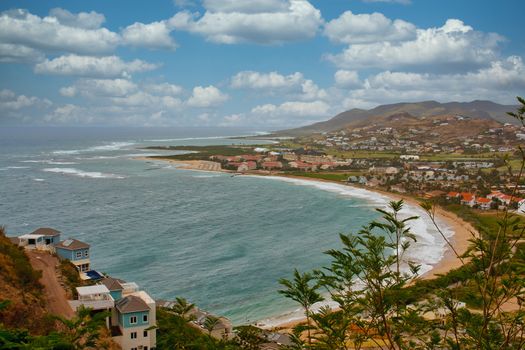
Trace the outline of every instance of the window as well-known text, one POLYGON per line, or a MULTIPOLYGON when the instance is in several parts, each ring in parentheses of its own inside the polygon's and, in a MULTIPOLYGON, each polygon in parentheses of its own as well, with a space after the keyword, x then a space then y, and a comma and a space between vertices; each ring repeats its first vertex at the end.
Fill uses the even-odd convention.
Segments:
POLYGON ((131 339, 137 339, 137 332, 131 332, 130 335, 131 339))
POLYGON ((145 314, 143 316, 143 322, 148 322, 148 316, 149 315, 145 314))
POLYGON ((90 251, 86 250, 84 252, 84 257, 87 257, 85 258, 89 257, 89 252, 90 251))
POLYGON ((135 316, 131 316, 130 319, 130 324, 136 324, 137 322, 137 317, 135 316))
POLYGON ((148 337, 148 331, 146 330, 144 330, 143 335, 143 337, 148 337))
POLYGON ((133 348, 130 349, 132 350, 138 350, 138 348, 137 347, 133 347, 133 348))
POLYGON ((143 349, 144 350, 148 350, 148 346, 144 346, 143 349))
POLYGON ((76 257, 77 259, 82 257, 82 251, 77 251, 76 253, 76 257))

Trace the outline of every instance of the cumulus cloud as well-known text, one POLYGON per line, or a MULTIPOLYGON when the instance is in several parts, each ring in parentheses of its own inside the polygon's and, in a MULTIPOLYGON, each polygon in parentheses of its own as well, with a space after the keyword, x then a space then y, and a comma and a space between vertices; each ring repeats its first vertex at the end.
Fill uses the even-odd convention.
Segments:
POLYGON ((203 0, 203 6, 208 10, 214 12, 219 12, 230 13, 234 12, 243 13, 257 13, 266 12, 266 13, 287 11, 289 4, 289 0, 253 0, 249 1, 227 0, 203 0))
POLYGON ((355 108, 353 107, 368 108, 381 104, 405 101, 437 100, 442 102, 455 101, 469 101, 477 99, 485 99, 498 101, 502 103, 514 103, 514 92, 525 90, 525 65, 520 57, 512 56, 504 60, 499 60, 491 63, 489 67, 484 68, 471 72, 452 74, 440 74, 405 72, 385 71, 368 77, 361 88, 352 90, 342 95, 342 109, 355 108))
POLYGON ((231 86, 234 88, 266 89, 291 88, 300 84, 304 79, 303 75, 298 72, 285 76, 278 73, 277 72, 263 73, 252 71, 241 71, 231 78, 231 86))
POLYGON ((404 41, 416 38, 416 26, 411 23, 397 19, 393 21, 380 13, 364 14, 354 14, 350 11, 346 11, 339 17, 327 23, 324 29, 324 34, 333 42, 347 44, 359 44, 376 42, 381 41, 404 41))
POLYGON ((340 54, 334 55, 327 55, 326 58, 340 67, 364 68, 369 67, 390 68, 410 66, 417 67, 423 66, 436 68, 471 67, 479 67, 488 64, 496 58, 498 45, 503 39, 499 35, 482 33, 473 30, 473 28, 456 19, 450 19, 440 28, 418 29, 416 33, 416 39, 398 42, 391 42, 385 41, 366 44, 352 44, 340 54))
POLYGON ((276 72, 264 73, 252 71, 241 71, 231 78, 231 87, 238 89, 248 89, 264 91, 270 94, 284 93, 288 94, 292 97, 307 100, 324 99, 327 95, 325 91, 317 86, 312 80, 305 79, 302 73, 298 72, 288 75, 283 75, 276 72))
POLYGON ((12 44, 0 43, 0 62, 4 63, 13 62, 24 62, 29 63, 34 62, 38 62, 44 59, 45 55, 41 52, 32 48, 22 45, 12 44))
POLYGON ((183 91, 183 88, 180 86, 168 83, 161 83, 157 84, 149 84, 145 86, 145 90, 153 94, 161 95, 174 96, 180 95, 183 91))
POLYGON ((359 78, 359 75, 357 71, 339 70, 334 74, 334 77, 336 86, 340 87, 341 88, 353 88, 358 87, 362 85, 362 83, 359 78))
POLYGON ((186 104, 191 107, 202 108, 216 107, 227 101, 229 97, 227 94, 223 93, 217 88, 211 85, 207 87, 198 86, 193 88, 193 92, 186 104))
POLYGON ((205 4, 207 11, 201 16, 184 11, 178 13, 169 20, 171 26, 175 28, 204 36, 208 41, 224 44, 250 43, 267 44, 275 44, 308 39, 314 37, 323 21, 320 12, 307 1, 302 0, 270 1, 255 1, 254 3, 244 4, 240 1, 209 1, 205 4))
POLYGON ((105 96, 103 97, 114 96, 124 96, 129 94, 132 92, 137 90, 137 85, 129 80, 123 79, 80 79, 72 86, 61 88, 60 92, 63 96, 72 97, 77 95, 81 95, 86 97, 105 96))
POLYGON ((37 97, 31 96, 21 95, 17 95, 12 91, 8 89, 0 90, 0 111, 13 110, 15 111, 30 107, 37 106, 44 106, 51 105, 50 101, 46 99, 42 99, 37 97))
POLYGON ((129 77, 132 73, 149 71, 155 69, 159 66, 138 59, 127 62, 116 56, 92 57, 94 56, 81 56, 72 54, 58 57, 51 60, 47 59, 35 66, 34 71, 39 74, 50 74, 95 77, 129 77))
POLYGON ((82 28, 87 29, 95 29, 100 28, 105 21, 105 15, 92 11, 88 13, 82 12, 74 14, 67 10, 60 8, 54 8, 49 13, 50 17, 56 18, 59 23, 66 26, 82 28))
POLYGON ((299 101, 292 101, 288 102, 285 102, 279 105, 269 104, 261 105, 254 107, 250 112, 255 115, 275 118, 276 117, 326 117, 330 108, 328 104, 322 101, 305 102, 299 101))
POLYGON ((128 45, 162 49, 174 49, 178 46, 170 35, 171 30, 172 30, 166 21, 158 21, 147 24, 137 22, 125 28, 122 33, 124 43, 128 45))
POLYGON ((99 54, 112 51, 121 40, 119 35, 104 28, 97 28, 101 19, 97 13, 73 15, 67 11, 54 10, 61 13, 58 18, 54 16, 40 17, 32 14, 24 10, 18 9, 1 12, 0 17, 0 43, 20 45, 37 50, 56 52, 70 52, 82 54, 99 54), (69 15, 74 19, 67 21, 69 15), (67 24, 60 22, 64 20, 67 24))

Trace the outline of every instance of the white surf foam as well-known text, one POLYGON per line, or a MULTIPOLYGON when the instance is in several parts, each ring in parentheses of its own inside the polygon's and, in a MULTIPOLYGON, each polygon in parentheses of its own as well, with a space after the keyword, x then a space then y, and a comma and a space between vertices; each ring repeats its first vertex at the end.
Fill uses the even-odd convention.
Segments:
POLYGON ((38 163, 54 165, 72 165, 77 164, 79 163, 68 161, 49 160, 27 160, 25 161, 21 161, 19 162, 26 163, 38 163))
POLYGON ((86 178, 91 178, 120 179, 124 179, 125 177, 121 175, 112 174, 97 172, 89 172, 80 170, 73 168, 46 168, 42 171, 63 174, 86 178))
POLYGON ((45 180, 41 178, 35 178, 32 180, 39 182, 44 182, 45 180))
POLYGON ((8 166, 4 169, 28 169, 31 167, 25 166, 8 166))
MULTIPOLYGON (((416 236, 417 242, 411 242, 410 248, 405 252, 404 259, 415 262, 420 265, 419 276, 431 270, 433 266, 439 263, 444 256, 446 249, 446 242, 423 209, 416 206, 405 203, 404 207, 400 214, 401 219, 412 216, 418 216, 418 218, 408 222, 412 232, 416 236)), ((371 191, 347 185, 308 180, 270 176, 256 176, 262 178, 287 182, 303 186, 308 186, 335 193, 352 198, 357 198, 365 200, 369 202, 366 206, 372 206, 379 208, 386 209, 389 202, 393 200, 387 196, 371 191)), ((298 320, 304 318, 304 314, 302 310, 295 310, 279 316, 259 321, 261 323, 270 328, 281 324, 298 320)), ((452 237, 454 233, 452 229, 442 220, 438 218, 436 222, 443 233, 448 238, 452 237)), ((332 301, 326 301, 318 304, 319 307, 325 305, 332 307, 338 306, 332 301)), ((407 264, 403 265, 402 270, 408 273, 409 269, 407 264)))
POLYGON ((85 153, 101 151, 115 151, 137 144, 133 142, 113 142, 103 145, 95 146, 83 149, 71 150, 59 150, 51 152, 54 154, 68 154, 66 155, 85 153))

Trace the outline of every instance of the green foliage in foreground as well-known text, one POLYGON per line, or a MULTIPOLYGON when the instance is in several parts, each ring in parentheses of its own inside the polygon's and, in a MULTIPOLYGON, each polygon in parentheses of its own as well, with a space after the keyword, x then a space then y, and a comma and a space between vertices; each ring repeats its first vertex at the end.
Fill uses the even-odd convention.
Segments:
MULTIPOLYGON (((301 336, 305 338, 304 325, 295 329, 295 349, 360 349, 365 346, 388 350, 421 349, 487 350, 492 349, 516 350, 525 348, 525 251, 524 247, 525 227, 523 220, 506 211, 500 218, 480 215, 459 207, 452 208, 457 214, 473 223, 480 233, 473 233, 468 250, 460 256, 454 246, 442 232, 436 222, 435 211, 431 204, 425 202, 421 205, 453 252, 462 263, 462 267, 432 281, 421 281, 409 286, 409 282, 417 275, 419 267, 410 261, 405 253, 414 237, 407 224, 412 218, 403 218, 401 211, 404 202, 391 202, 388 210, 378 210, 383 216, 382 220, 371 222, 356 233, 340 236, 344 248, 326 252, 331 258, 331 264, 319 270, 301 275, 296 270, 294 280, 280 282, 286 287, 284 295, 297 302, 304 308, 306 316, 314 319, 314 323, 306 322, 308 344, 302 341, 301 336), (334 312, 324 309, 314 314, 306 296, 315 295, 324 290, 337 305, 338 310, 334 312), (317 276, 303 283, 307 276, 317 276)), ((525 100, 519 99, 522 106, 513 116, 525 125, 525 100)), ((525 151, 518 147, 522 157, 516 184, 522 179, 525 172, 525 151)))

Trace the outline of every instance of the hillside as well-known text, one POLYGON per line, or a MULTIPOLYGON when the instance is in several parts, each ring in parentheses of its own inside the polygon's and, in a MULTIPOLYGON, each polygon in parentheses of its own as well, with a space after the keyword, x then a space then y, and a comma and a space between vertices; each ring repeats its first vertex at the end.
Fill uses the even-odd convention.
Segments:
POLYGON ((45 301, 43 294, 43 286, 39 283, 40 272, 33 269, 29 260, 24 251, 17 246, 13 244, 5 234, 3 227, 0 227, 0 287, 0 304, 4 304, 0 308, 0 323, 9 328, 22 328, 27 329, 33 334, 45 334, 54 327, 54 321, 47 316, 45 301))
POLYGON ((513 120, 507 116, 506 112, 515 110, 517 106, 503 105, 488 101, 457 102, 441 103, 434 101, 425 101, 416 103, 402 103, 385 105, 379 106, 370 110, 354 109, 341 113, 329 120, 298 128, 279 131, 273 134, 276 136, 303 136, 315 133, 319 133, 336 131, 342 129, 347 129, 362 122, 369 123, 379 123, 386 117, 407 113, 417 119, 424 118, 430 119, 439 116, 462 116, 474 119, 492 120, 504 123, 509 122, 513 122, 513 120))

